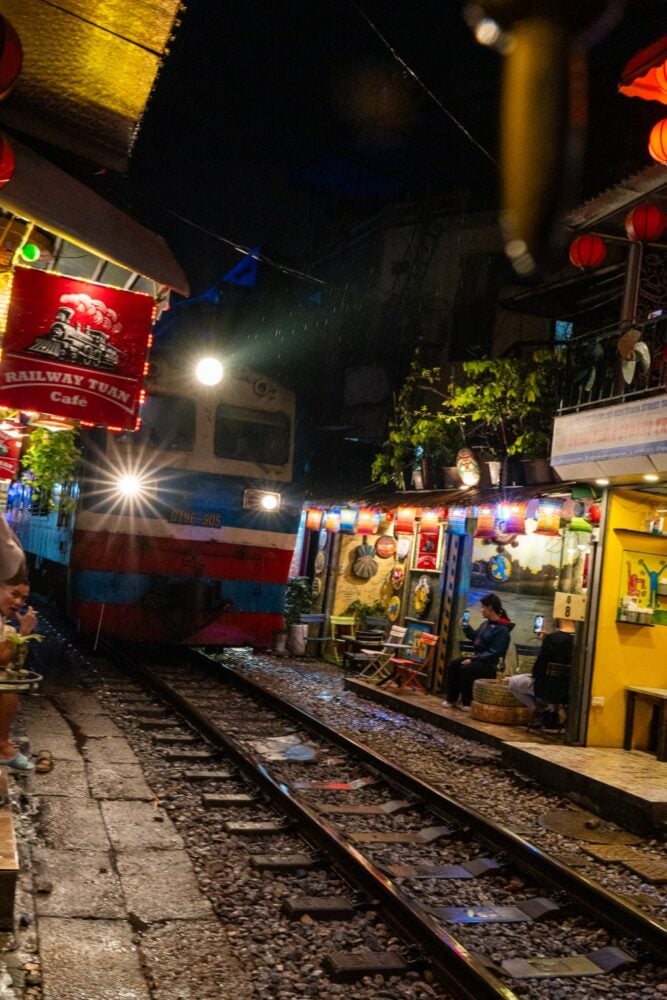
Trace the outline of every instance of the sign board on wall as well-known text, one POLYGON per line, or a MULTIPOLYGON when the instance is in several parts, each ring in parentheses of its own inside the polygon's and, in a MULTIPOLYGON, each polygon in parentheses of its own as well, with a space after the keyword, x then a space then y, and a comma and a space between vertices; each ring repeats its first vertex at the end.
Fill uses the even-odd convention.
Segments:
POLYGON ((662 456, 663 461, 653 462, 658 468, 662 468, 667 457, 667 396, 662 395, 643 400, 590 410, 585 410, 558 417, 555 421, 550 463, 556 467, 568 467, 589 463, 598 463, 604 468, 605 462, 637 458, 641 456, 662 456))
POLYGON ((553 617, 559 619, 567 619, 575 621, 583 621, 585 617, 586 605, 586 596, 581 594, 574 594, 563 592, 556 592, 554 599, 553 617))
POLYGON ((0 405, 23 410, 32 410, 101 425, 132 429, 135 425, 154 304, 150 296, 20 266, 15 271, 0 368, 0 405))

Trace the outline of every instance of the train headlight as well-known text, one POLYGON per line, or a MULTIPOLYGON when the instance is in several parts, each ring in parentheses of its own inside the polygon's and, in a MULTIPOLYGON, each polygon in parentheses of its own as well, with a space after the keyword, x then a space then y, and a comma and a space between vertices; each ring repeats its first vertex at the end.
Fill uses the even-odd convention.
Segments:
POLYGON ((144 484, 140 477, 130 474, 126 474, 119 477, 116 482, 116 489, 123 497, 130 498, 138 498, 143 492, 144 488, 144 484))
POLYGON ((243 509, 265 512, 274 512, 279 510, 281 503, 281 494, 276 492, 266 491, 255 489, 245 489, 243 499, 243 509))
POLYGON ((213 357, 205 357, 198 362, 195 371, 196 376, 200 383, 207 386, 213 386, 218 384, 222 379, 224 374, 224 370, 223 366, 219 360, 213 357))

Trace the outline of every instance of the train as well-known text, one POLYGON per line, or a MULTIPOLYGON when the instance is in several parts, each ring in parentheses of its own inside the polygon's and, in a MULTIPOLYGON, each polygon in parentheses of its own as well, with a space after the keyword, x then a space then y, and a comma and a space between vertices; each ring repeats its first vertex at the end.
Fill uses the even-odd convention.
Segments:
POLYGON ((33 590, 66 596, 67 612, 82 633, 133 642, 176 643, 267 648, 283 625, 284 596, 299 524, 302 502, 293 489, 295 400, 293 392, 262 375, 242 368, 229 369, 215 387, 196 383, 182 357, 162 356, 152 361, 138 430, 117 432, 103 428, 81 429, 82 460, 76 480, 59 486, 52 510, 34 503, 28 484, 14 483, 8 494, 7 517, 28 552, 33 590))

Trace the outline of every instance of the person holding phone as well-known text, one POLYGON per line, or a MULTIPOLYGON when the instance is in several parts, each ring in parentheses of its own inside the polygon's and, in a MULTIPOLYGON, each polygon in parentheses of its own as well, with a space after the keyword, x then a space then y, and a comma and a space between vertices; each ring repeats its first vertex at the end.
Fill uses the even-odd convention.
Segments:
POLYGON ((445 681, 446 696, 443 706, 449 708, 456 708, 460 696, 462 711, 470 711, 474 680, 481 678, 495 679, 498 664, 501 658, 505 656, 510 643, 510 633, 514 626, 507 615, 498 596, 494 593, 490 593, 481 598, 482 624, 475 630, 465 620, 465 613, 461 623, 463 632, 474 644, 473 653, 452 661, 448 666, 445 681))
MULTIPOLYGON (((512 693, 519 701, 535 712, 539 703, 544 701, 546 682, 546 671, 549 663, 572 664, 573 660, 576 625, 571 619, 555 619, 555 631, 545 634, 542 630, 538 630, 538 619, 542 618, 541 626, 543 626, 543 616, 536 616, 535 625, 536 634, 541 634, 542 644, 530 673, 515 674, 509 678, 509 686, 512 693)), ((547 706, 540 721, 545 729, 558 727, 558 720, 555 708, 547 706)))

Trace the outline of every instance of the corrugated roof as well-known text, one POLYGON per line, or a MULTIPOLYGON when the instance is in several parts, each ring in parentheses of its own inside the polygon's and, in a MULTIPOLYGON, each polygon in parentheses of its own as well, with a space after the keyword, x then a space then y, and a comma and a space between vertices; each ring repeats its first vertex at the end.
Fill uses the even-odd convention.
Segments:
POLYGON ((89 160, 124 172, 138 129, 181 8, 179 0, 59 0, 58 4, 35 0, 0 0, 0 13, 10 20, 19 36, 24 52, 23 67, 12 93, 0 105, 0 120, 16 129, 89 160))
POLYGON ((387 511, 400 506, 423 507, 459 507, 476 506, 497 503, 508 503, 525 501, 543 496, 568 495, 575 484, 571 482, 562 482, 556 484, 530 485, 495 488, 473 488, 463 489, 379 492, 370 490, 353 496, 345 495, 309 495, 305 501, 307 505, 327 507, 334 506, 365 506, 387 511))

